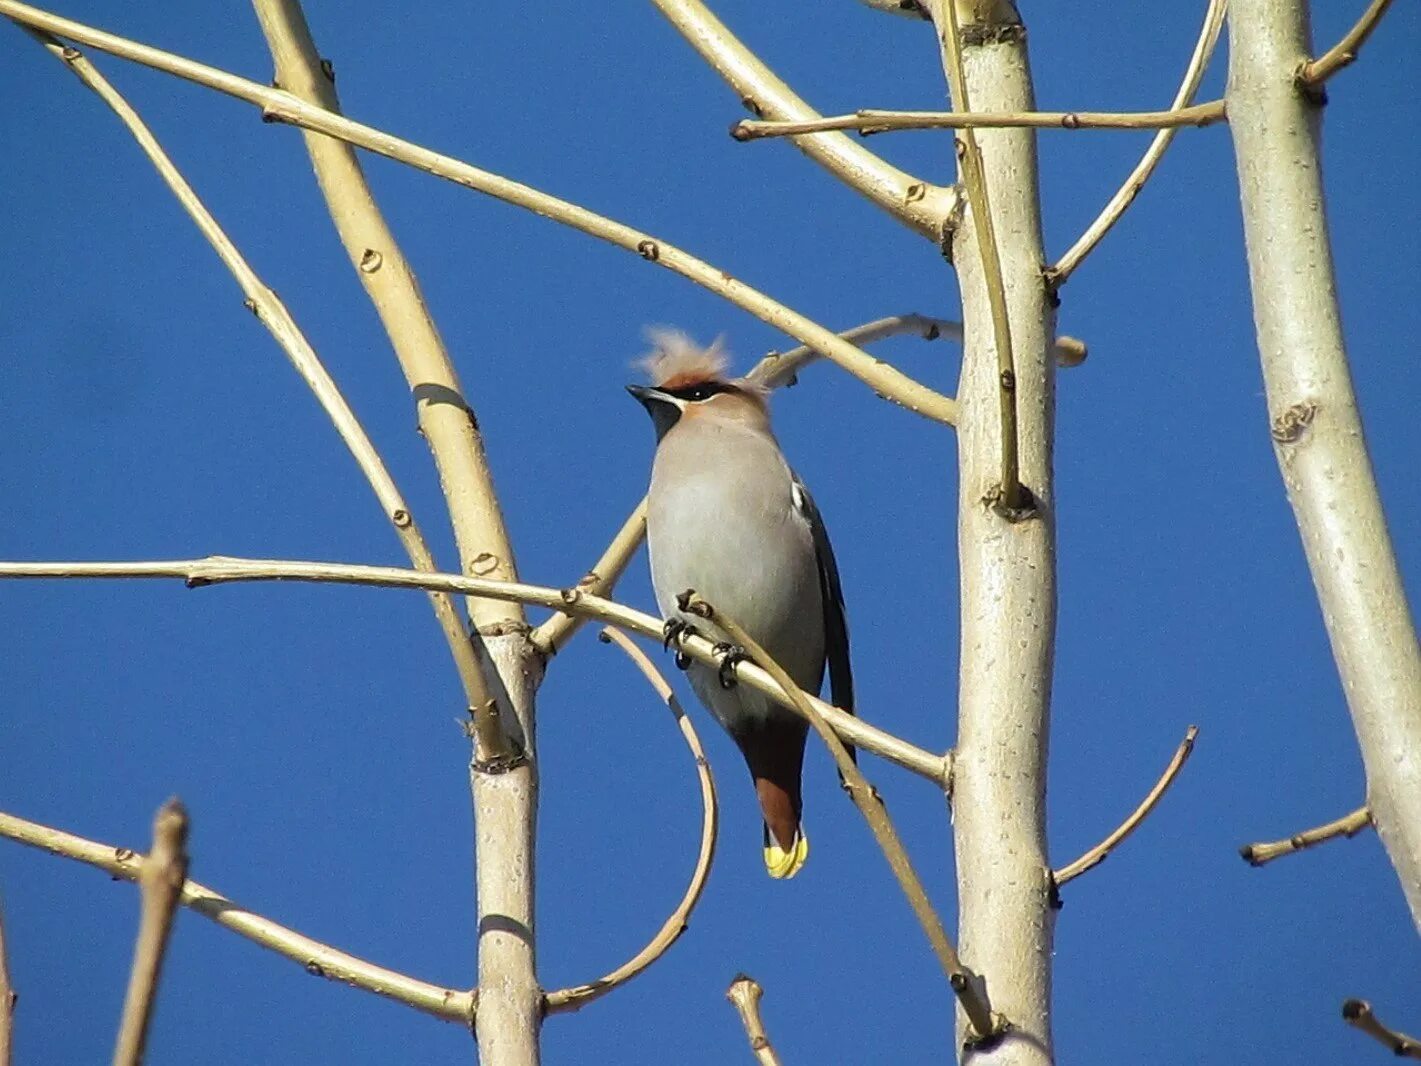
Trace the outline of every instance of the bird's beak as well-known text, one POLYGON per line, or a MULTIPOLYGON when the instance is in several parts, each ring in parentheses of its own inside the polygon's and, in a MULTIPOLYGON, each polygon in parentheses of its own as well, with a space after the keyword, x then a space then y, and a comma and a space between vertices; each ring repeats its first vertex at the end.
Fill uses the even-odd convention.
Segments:
POLYGON ((671 399, 664 393, 652 387, 636 385, 627 385, 626 390, 644 406, 648 411, 652 410, 652 405, 659 402, 664 403, 671 399))

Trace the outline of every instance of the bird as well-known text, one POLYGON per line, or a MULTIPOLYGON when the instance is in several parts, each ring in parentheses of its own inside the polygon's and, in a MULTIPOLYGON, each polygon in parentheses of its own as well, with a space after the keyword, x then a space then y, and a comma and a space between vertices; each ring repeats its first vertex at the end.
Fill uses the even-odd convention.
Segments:
POLYGON ((845 606, 837 564, 822 517, 804 483, 789 466, 772 431, 765 388, 748 379, 727 377, 728 358, 720 338, 704 349, 680 330, 647 329, 654 350, 641 361, 652 383, 626 387, 649 413, 657 438, 648 495, 647 538, 652 583, 670 643, 681 632, 708 625, 724 656, 719 669, 681 659, 694 693, 737 743, 750 772, 763 818, 764 865, 772 879, 793 878, 804 865, 810 846, 802 824, 802 769, 808 724, 767 696, 734 682, 733 662, 745 656, 714 625, 687 613, 677 599, 689 589, 736 621, 807 692, 818 694, 827 668, 833 704, 853 714, 854 697, 845 606))

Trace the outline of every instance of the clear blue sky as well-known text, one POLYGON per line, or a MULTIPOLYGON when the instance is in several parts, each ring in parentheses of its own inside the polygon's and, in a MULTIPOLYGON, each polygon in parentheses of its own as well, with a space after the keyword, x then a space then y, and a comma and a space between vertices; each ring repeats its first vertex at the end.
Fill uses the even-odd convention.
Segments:
MULTIPOLYGON (((1235 848, 1334 818, 1363 800, 1361 764, 1267 435, 1227 131, 1186 131, 1122 226, 1064 289, 1060 328, 1089 340, 1091 359, 1059 380, 1060 629, 1050 777, 1050 845, 1058 866, 1097 841, 1140 799, 1191 722, 1202 727, 1195 758, 1153 819, 1105 865, 1067 888, 1057 930, 1055 1031, 1062 1063, 1383 1062, 1386 1053, 1339 1021, 1340 1000, 1359 994, 1401 1028, 1421 1029, 1418 942, 1385 854, 1372 834, 1251 870, 1235 848)), ((178 792, 193 813, 193 877, 296 929, 433 982, 472 984, 471 819, 456 680, 425 602, 417 594, 286 585, 186 591, 176 583, 0 585, 0 808, 118 845, 144 848, 156 805, 178 792)), ((0 558, 146 559, 223 553, 403 564, 396 540, 318 408, 115 119, 55 61, 18 32, 0 26, 0 198, 7 204, 0 374, 0 558)), ((648 228, 837 328, 909 309, 957 318, 956 284, 934 249, 840 187, 783 143, 737 144, 724 135, 739 103, 646 4, 312 4, 309 15, 351 115, 648 228)), ((478 409, 526 579, 564 585, 583 573, 644 488, 653 439, 644 413, 621 392, 647 322, 726 336, 742 367, 785 339, 668 273, 531 216, 381 160, 368 168, 478 409)), ((949 992, 865 828, 817 751, 806 772, 813 859, 791 884, 764 877, 753 797, 732 744, 697 711, 722 786, 724 826, 716 871, 687 934, 660 965, 612 997, 544 1028, 548 1064, 749 1061, 723 988, 742 969, 767 986, 766 1019, 787 1063, 942 1062, 951 1021, 949 992)), ((825 366, 775 401, 780 437, 831 524, 850 607, 863 714, 921 744, 944 749, 954 736, 957 641, 953 439, 825 366)), ((593 979, 640 947, 679 896, 694 855, 699 805, 681 741, 630 666, 587 634, 555 661, 541 698, 540 969, 548 987, 593 979)), ((324 356, 452 566, 436 485, 400 374, 325 215, 297 132, 262 124, 253 109, 150 72, 100 58, 324 356)), ((1413 604, 1421 597, 1416 169, 1421 13, 1402 3, 1330 91, 1325 165, 1344 319, 1373 454, 1413 604)), ((189 913, 180 916, 151 1044, 151 1063, 469 1062, 468 1035, 398 1006, 322 981, 189 913)), ((89 868, 0 843, 0 885, 19 1000, 19 1063, 93 1063, 109 1056, 137 915, 137 893, 89 868)), ((925 28, 842 1, 809 7, 719 0, 722 17, 821 110, 942 104, 942 74, 925 28)), ((1203 2, 1084 13, 1031 4, 1033 57, 1042 107, 1155 108, 1168 103, 1196 34, 1203 2)), ((271 64, 246 6, 65 0, 63 12, 265 81, 271 64)), ((1048 252, 1064 251, 1134 163, 1147 135, 1058 131, 1040 142, 1048 252)), ((951 925, 954 862, 942 800, 922 782, 868 761, 951 925)), ((934 181, 951 173, 949 135, 916 133, 871 140, 891 160, 934 181)), ((903 339, 882 349, 909 372, 952 390, 956 348, 903 339)), ((1361 3, 1321 3, 1320 39, 1340 35, 1361 3)), ((653 603, 639 559, 619 595, 644 609, 653 603)))

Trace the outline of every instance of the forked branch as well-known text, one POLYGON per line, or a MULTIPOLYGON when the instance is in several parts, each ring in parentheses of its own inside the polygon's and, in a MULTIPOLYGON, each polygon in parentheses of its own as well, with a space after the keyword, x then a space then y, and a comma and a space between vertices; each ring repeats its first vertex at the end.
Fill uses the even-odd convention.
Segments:
POLYGON ((138 1066, 142 1063, 162 965, 180 897, 186 880, 188 823, 186 809, 176 797, 167 801, 159 810, 155 819, 152 850, 142 862, 138 875, 141 897, 141 917, 138 938, 123 1010, 114 1058, 115 1066, 138 1066))
POLYGON ((1191 754, 1198 732, 1198 727, 1190 724, 1183 739, 1161 777, 1139 805, 1121 825, 1098 844, 1071 863, 1053 873, 1053 881, 1057 888, 1091 869, 1105 860, 1116 847, 1134 832, 1155 807, 1176 778, 1191 754))
POLYGON ((663 240, 575 204, 307 103, 290 93, 262 85, 221 70, 54 15, 13 0, 0 0, 0 15, 193 82, 262 108, 263 117, 334 137, 528 211, 634 253, 697 284, 822 353, 884 397, 936 422, 955 425, 957 401, 916 381, 838 337, 832 331, 708 263, 663 240))
MULTIPOLYGON (((182 883, 180 902, 186 907, 249 940, 302 965, 308 973, 369 991, 442 1019, 467 1025, 473 1021, 474 993, 435 986, 367 962, 312 939, 247 910, 231 900, 193 880, 182 883)), ((99 868, 118 880, 139 881, 145 862, 144 857, 126 848, 99 843, 6 813, 0 813, 0 837, 99 868)))
POLYGON ((1421 1060, 1421 1042, 1382 1023, 1375 1015, 1370 1004, 1366 1001, 1358 999, 1348 999, 1342 1005, 1342 1016, 1349 1024, 1370 1036, 1391 1050, 1395 1056, 1421 1060))
POLYGON ((714 781, 708 761, 692 722, 682 709, 669 683, 646 654, 618 629, 607 627, 601 631, 600 638, 619 647, 633 662, 670 710, 694 759, 700 787, 703 812, 701 836, 696 864, 689 884, 681 900, 649 943, 631 959, 596 981, 548 993, 544 1005, 549 1013, 574 1011, 611 991, 641 973, 664 954, 686 929, 688 920, 704 889, 713 862, 718 832, 718 805, 714 781))
POLYGON ((760 1066, 780 1066, 780 1060, 770 1040, 761 1015, 760 1002, 763 995, 763 988, 757 981, 742 972, 733 979, 725 996, 736 1009, 746 1033, 752 1052, 760 1066))
POLYGON ((1302 66, 1297 79, 1303 84, 1313 86, 1319 85, 1336 73, 1356 60, 1361 47, 1371 34, 1390 5, 1391 0, 1372 0, 1358 21, 1339 42, 1322 55, 1302 66))
POLYGON ((976 1034, 967 1042, 981 1049, 995 1042, 1005 1032, 1006 1022, 993 1015, 986 997, 985 982, 968 970, 961 962, 894 827, 879 794, 867 781, 835 730, 830 728, 817 708, 780 665, 764 650, 738 622, 716 609, 689 589, 677 597, 679 608, 706 619, 725 633, 731 643, 744 649, 751 659, 766 671, 828 747, 850 798, 862 813, 923 930, 953 990, 971 1022, 976 1034))
POLYGON ((1340 837, 1349 838, 1372 826, 1370 807, 1364 805, 1337 819, 1314 828, 1303 831, 1284 840, 1246 844, 1239 849, 1240 856, 1253 867, 1262 866, 1282 856, 1301 851, 1340 837))
MULTIPOLYGON (((795 138, 795 146, 837 178, 931 240, 941 242, 957 211, 958 191, 928 183, 900 171, 842 133, 795 138)), ((758 117, 793 121, 815 121, 820 116, 729 30, 700 0, 652 0, 656 7, 739 96, 743 105, 758 117)))

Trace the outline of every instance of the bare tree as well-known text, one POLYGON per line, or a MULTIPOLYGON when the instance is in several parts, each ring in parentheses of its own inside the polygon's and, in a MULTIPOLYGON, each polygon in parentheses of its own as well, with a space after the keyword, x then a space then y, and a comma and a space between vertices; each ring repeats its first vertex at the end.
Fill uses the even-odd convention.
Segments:
MULTIPOLYGON (((182 808, 164 812, 148 859, 4 813, 0 834, 144 884, 144 924, 117 1061, 140 1062, 162 954, 179 903, 321 975, 472 1028, 486 1066, 534 1066, 545 1016, 575 1010, 641 974, 677 941, 705 887, 716 845, 717 800, 706 755, 666 681, 626 635, 662 639, 663 622, 610 598, 645 533, 645 504, 637 508, 581 581, 563 588, 522 583, 476 413, 430 314, 416 276, 379 209, 355 149, 381 156, 558 222, 669 270, 799 341, 802 347, 768 356, 751 374, 772 389, 823 357, 907 412, 957 432, 961 642, 955 748, 933 752, 800 691, 737 623, 688 591, 686 608, 712 618, 751 653, 736 676, 808 720, 831 753, 924 932, 957 1003, 956 1056, 979 1063, 1052 1063, 1052 957, 1061 886, 1098 864, 1145 819, 1182 769, 1198 733, 1193 725, 1157 784, 1118 828, 1074 861, 1053 868, 1047 841, 1046 779, 1056 628, 1055 372, 1085 359, 1085 346, 1055 330, 1061 288, 1137 197, 1179 130, 1227 121, 1234 137, 1272 437, 1308 557, 1368 772, 1367 805, 1336 823, 1245 853, 1255 863, 1375 824, 1421 925, 1421 660, 1351 389, 1332 280, 1316 140, 1316 111, 1327 78, 1354 58, 1388 4, 1378 0, 1337 46, 1313 59, 1302 0, 1235 0, 1229 90, 1224 100, 1194 101, 1224 23, 1225 0, 1211 0, 1170 108, 1147 112, 1039 112, 1022 16, 1008 0, 866 0, 868 6, 920 22, 920 62, 941 63, 950 111, 866 111, 823 117, 698 0, 653 0, 656 7, 753 114, 732 131, 738 141, 781 137, 950 261, 961 289, 961 323, 903 313, 839 333, 658 235, 342 115, 331 62, 324 59, 297 0, 253 0, 276 73, 272 86, 12 0, 0 0, 0 11, 64 64, 120 119, 236 281, 247 304, 309 386, 361 470, 411 564, 406 568, 219 556, 151 562, 0 562, 0 578, 181 578, 189 587, 278 580, 423 590, 456 666, 470 739, 478 932, 476 988, 441 987, 368 962, 277 924, 186 878, 182 808), (538 784, 535 699, 551 659, 589 619, 630 655, 676 718, 693 757, 704 817, 690 886, 649 942, 601 978, 555 990, 539 981, 535 896, 538 784), (259 108, 265 121, 299 127, 343 249, 387 332, 436 467, 460 566, 444 573, 395 479, 296 318, 252 268, 130 103, 78 48, 82 46, 186 80, 259 108), (1138 165, 1075 244, 1053 264, 1044 247, 1036 150, 1037 130, 1156 129, 1138 165), (877 791, 849 758, 849 743, 929 782, 951 802, 959 913, 955 945, 877 791), (939 185, 888 163, 850 135, 916 129, 953 130, 957 180, 939 185), (963 342, 958 394, 949 396, 865 351, 870 342, 908 333, 963 342), (535 628, 524 615, 529 605, 554 612, 535 628)), ((760 1013, 761 986, 741 975, 730 990, 758 1061, 781 1062, 760 1013)), ((725 651, 694 633, 677 636, 680 655, 716 665, 725 651)), ((1363 1003, 1347 1019, 1400 1049, 1415 1043, 1386 1029, 1363 1003)), ((0 1016, 0 1049, 9 1045, 8 1016, 0 1016)), ((9 994, 0 944, 0 997, 9 994)))

